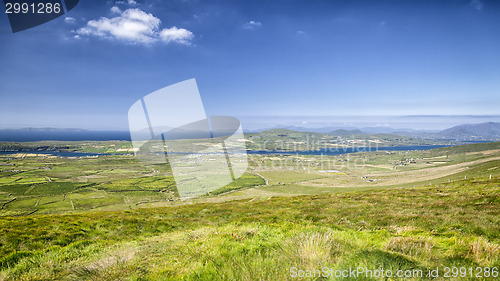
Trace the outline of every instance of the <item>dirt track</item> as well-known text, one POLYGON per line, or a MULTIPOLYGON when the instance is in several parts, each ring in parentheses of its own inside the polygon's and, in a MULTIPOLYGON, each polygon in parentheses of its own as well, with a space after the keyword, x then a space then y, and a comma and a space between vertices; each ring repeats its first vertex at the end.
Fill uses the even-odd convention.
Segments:
POLYGON ((426 168, 417 170, 407 171, 399 171, 383 173, 377 173, 367 174, 367 179, 376 179, 372 182, 368 182, 356 180, 346 180, 340 181, 334 178, 324 178, 318 181, 319 180, 304 181, 300 183, 301 185, 318 186, 324 187, 328 185, 338 187, 350 187, 373 186, 382 186, 404 184, 415 182, 419 182, 449 176, 467 170, 469 166, 483 163, 496 160, 500 160, 500 156, 499 156, 480 159, 462 163, 444 166, 426 168))

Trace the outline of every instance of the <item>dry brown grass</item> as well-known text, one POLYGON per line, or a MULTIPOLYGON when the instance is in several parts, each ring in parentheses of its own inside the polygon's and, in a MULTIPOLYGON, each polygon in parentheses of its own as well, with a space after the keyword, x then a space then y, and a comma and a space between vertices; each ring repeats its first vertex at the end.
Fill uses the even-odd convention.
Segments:
POLYGON ((336 262, 336 258, 342 253, 342 245, 335 237, 333 233, 329 232, 314 232, 312 233, 303 233, 297 236, 291 238, 285 243, 286 245, 285 249, 287 258, 298 261, 300 268, 307 269, 312 269, 317 268, 318 265, 324 265, 333 264, 336 262))
POLYGON ((401 237, 392 237, 389 241, 384 249, 407 255, 411 257, 419 257, 423 259, 430 259, 432 256, 432 252, 434 245, 431 238, 401 237))
POLYGON ((469 252, 468 257, 469 257, 480 264, 484 265, 488 264, 497 258, 500 254, 500 245, 493 243, 489 242, 483 238, 479 238, 469 244, 469 252))

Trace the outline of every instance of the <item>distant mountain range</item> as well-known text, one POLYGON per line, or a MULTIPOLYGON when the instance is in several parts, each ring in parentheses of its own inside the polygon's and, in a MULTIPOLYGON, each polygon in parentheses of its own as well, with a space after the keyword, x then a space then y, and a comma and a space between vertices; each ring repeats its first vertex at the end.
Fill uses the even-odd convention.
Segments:
POLYGON ((436 134, 442 138, 465 139, 500 139, 500 123, 490 122, 485 123, 473 124, 467 124, 456 126, 442 131, 436 134))
POLYGON ((342 129, 338 129, 329 133, 329 134, 337 136, 341 136, 354 135, 366 134, 366 133, 362 131, 357 129, 351 130, 342 129))
POLYGON ((250 131, 249 132, 254 133, 271 129, 286 129, 294 131, 305 132, 330 133, 338 130, 351 131, 359 130, 363 133, 378 134, 392 134, 396 132, 417 133, 435 133, 440 131, 438 130, 419 130, 408 128, 399 128, 397 129, 389 127, 363 127, 359 128, 355 127, 349 127, 345 126, 341 127, 323 127, 315 128, 307 127, 278 125, 274 127, 266 129, 250 131))
POLYGON ((488 123, 468 124, 460 125, 440 131, 406 129, 398 129, 387 127, 367 127, 361 128, 347 127, 339 128, 334 127, 312 128, 308 128, 292 126, 287 126, 283 128, 294 131, 307 132, 326 133, 331 135, 340 136, 371 134, 387 134, 430 139, 470 140, 500 140, 500 123, 494 122, 486 122, 488 123))
MULTIPOLYGON (((392 130, 394 131, 387 130, 383 133, 387 133, 395 135, 433 139, 469 140, 500 140, 500 123, 492 122, 486 122, 488 123, 468 124, 459 125, 441 131, 435 132, 416 131, 416 130, 411 131, 405 130, 392 130)), ((331 134, 338 135, 346 135, 345 129, 331 132, 331 134), (339 131, 341 133, 336 134, 339 131)), ((351 130, 349 134, 359 134, 359 130, 351 130)), ((361 132, 366 133, 371 133, 361 129, 361 132)))
MULTIPOLYGON (((488 123, 468 124, 459 125, 440 131, 429 131, 409 129, 397 129, 385 127, 368 127, 360 128, 346 127, 340 128, 336 127, 310 128, 292 126, 288 126, 272 129, 271 132, 280 129, 302 132, 307 132, 324 133, 337 136, 341 136, 371 134, 388 134, 429 139, 471 140, 483 141, 492 140, 500 140, 500 123, 494 122, 486 122, 488 123)), ((96 140, 100 141, 111 140, 130 140, 130 135, 128 131, 94 131, 79 129, 37 128, 25 128, 21 129, 6 129, 0 130, 0 141, 36 141, 47 140, 70 141, 96 140)), ((262 135, 265 131, 261 131, 262 135)))

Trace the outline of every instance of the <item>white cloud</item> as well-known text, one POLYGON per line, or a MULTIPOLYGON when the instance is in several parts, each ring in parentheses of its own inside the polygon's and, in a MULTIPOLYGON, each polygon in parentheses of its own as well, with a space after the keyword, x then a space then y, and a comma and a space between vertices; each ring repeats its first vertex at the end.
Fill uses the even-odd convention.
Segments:
POLYGON ((110 9, 112 13, 116 13, 118 14, 122 13, 121 9, 119 7, 115 6, 114 6, 110 9))
POLYGON ((470 3, 471 6, 475 9, 479 11, 482 10, 483 6, 483 3, 479 0, 472 0, 470 3))
POLYGON ((296 34, 297 38, 304 39, 309 39, 310 37, 309 33, 305 31, 301 30, 297 30, 296 34))
POLYGON ((72 24, 76 23, 76 19, 72 17, 66 17, 64 20, 65 23, 72 24))
POLYGON ((119 14, 119 16, 111 18, 102 17, 97 20, 90 20, 87 25, 75 31, 76 35, 80 37, 87 36, 94 36, 104 38, 111 40, 119 40, 131 43, 150 44, 161 40, 167 43, 175 43, 189 45, 194 36, 192 32, 186 29, 174 27, 160 30, 161 20, 150 13, 147 13, 139 9, 128 9, 123 11, 113 6, 112 11, 119 14))
POLYGON ((119 4, 127 4, 131 6, 134 6, 139 4, 135 1, 133 0, 129 0, 127 1, 117 1, 114 3, 119 4))
POLYGON ((258 21, 253 21, 253 20, 248 22, 243 25, 243 28, 248 29, 252 29, 257 28, 262 26, 262 23, 258 21))
POLYGON ((186 29, 182 28, 178 28, 175 26, 171 28, 166 28, 161 31, 159 35, 162 41, 167 42, 167 43, 171 42, 175 42, 181 44, 190 45, 191 43, 190 42, 194 36, 194 34, 190 31, 186 29))

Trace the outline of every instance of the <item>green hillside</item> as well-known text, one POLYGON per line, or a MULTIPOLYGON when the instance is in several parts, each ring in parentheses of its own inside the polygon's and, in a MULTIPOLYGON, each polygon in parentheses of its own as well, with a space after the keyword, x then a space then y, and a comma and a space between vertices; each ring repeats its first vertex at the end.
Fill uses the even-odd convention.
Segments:
MULTIPOLYGON (((420 270, 425 276, 428 268, 445 267, 488 268, 489 272, 500 265, 500 178, 491 180, 463 181, 431 187, 358 192, 322 195, 235 201, 216 204, 200 204, 162 208, 107 212, 93 212, 63 215, 41 215, 30 217, 0 217, 1 230, 0 249, 2 255, 0 276, 1 280, 45 280, 49 279, 112 280, 296 280, 290 275, 299 270, 312 270, 327 267, 332 270, 341 270, 361 266, 371 269, 383 268, 394 271, 420 270)), ((359 280, 379 280, 360 276, 359 280)), ((460 280, 477 280, 469 277, 460 280)), ((449 280, 443 277, 434 280, 449 280)))
POLYGON ((414 274, 412 278, 385 278, 389 280, 492 280, 500 266, 500 142, 449 147, 424 151, 376 151, 333 156, 301 155, 250 155, 250 165, 246 174, 229 185, 197 199, 181 201, 168 165, 144 164, 129 155, 114 155, 78 158, 63 158, 18 153, 0 156, 0 280, 341 280, 380 280, 375 277, 342 278, 328 275, 359 267, 369 270, 381 270, 414 274), (428 278, 429 270, 439 271, 439 278, 428 278), (295 277, 314 273, 311 278, 295 277), (446 267, 451 275, 445 277, 446 267))
POLYGON ((471 152, 477 152, 491 150, 500 150, 500 142, 486 142, 482 143, 479 143, 462 145, 458 146, 440 148, 431 150, 432 152, 437 153, 442 155, 447 154, 455 154, 471 152))

